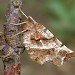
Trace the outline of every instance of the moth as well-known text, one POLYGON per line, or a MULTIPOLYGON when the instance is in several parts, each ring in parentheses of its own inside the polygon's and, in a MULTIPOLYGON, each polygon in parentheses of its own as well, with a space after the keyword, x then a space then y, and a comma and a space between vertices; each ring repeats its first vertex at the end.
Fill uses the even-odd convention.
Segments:
POLYGON ((69 58, 75 57, 75 53, 64 45, 63 46, 62 42, 59 41, 46 27, 41 24, 36 22, 31 16, 28 17, 21 11, 26 17, 27 19, 22 22, 20 26, 21 26, 21 31, 23 31, 15 35, 21 34, 22 32, 23 36, 22 34, 23 42, 23 43, 31 59, 35 60, 36 61, 41 64, 43 64, 48 61, 53 62, 55 65, 60 66, 64 64, 69 58))

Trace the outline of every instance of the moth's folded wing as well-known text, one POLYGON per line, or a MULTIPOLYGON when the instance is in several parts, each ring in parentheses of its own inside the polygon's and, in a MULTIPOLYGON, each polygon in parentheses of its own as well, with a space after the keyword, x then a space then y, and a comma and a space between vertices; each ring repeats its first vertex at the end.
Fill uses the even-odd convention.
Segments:
POLYGON ((45 63, 47 61, 51 61, 55 64, 59 66, 63 64, 64 62, 65 57, 66 59, 66 54, 74 52, 69 49, 64 45, 62 45, 62 43, 56 38, 54 36, 48 29, 45 28, 47 27, 42 26, 44 25, 39 24, 36 22, 30 17, 29 16, 29 20, 26 21, 28 21, 28 25, 27 26, 31 27, 35 27, 33 29, 29 29, 31 30, 29 31, 24 34, 25 35, 24 38, 25 43, 24 41, 25 47, 26 47, 29 54, 31 58, 41 64, 45 63))

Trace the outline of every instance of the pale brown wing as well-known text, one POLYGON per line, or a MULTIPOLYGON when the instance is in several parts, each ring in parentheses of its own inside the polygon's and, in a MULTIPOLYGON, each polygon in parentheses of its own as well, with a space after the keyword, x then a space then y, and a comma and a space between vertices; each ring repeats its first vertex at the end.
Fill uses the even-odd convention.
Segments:
POLYGON ((30 56, 30 58, 36 61, 41 64, 45 63, 46 61, 50 61, 57 65, 58 66, 62 65, 66 60, 70 58, 68 54, 73 53, 73 51, 69 49, 58 40, 47 28, 42 25, 33 20, 33 18, 29 16, 27 20, 25 21, 26 23, 22 25, 22 30, 26 30, 27 31, 23 33, 23 43, 27 51, 30 56))

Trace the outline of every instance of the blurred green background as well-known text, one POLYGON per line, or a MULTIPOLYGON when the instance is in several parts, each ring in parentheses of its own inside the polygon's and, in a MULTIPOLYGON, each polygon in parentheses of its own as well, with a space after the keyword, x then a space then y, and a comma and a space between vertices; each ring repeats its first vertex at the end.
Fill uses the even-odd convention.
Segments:
MULTIPOLYGON (((60 40, 68 47, 73 50, 75 50, 75 0, 23 0, 23 8, 22 8, 25 14, 32 16, 36 21, 42 24, 48 28, 56 37, 60 40)), ((56 66, 51 63, 48 62, 43 65, 41 65, 35 62, 29 58, 29 56, 26 51, 21 55, 21 64, 22 68, 21 71, 21 75, 75 75, 75 59, 72 59, 68 62, 63 65, 64 66, 58 67, 56 66)), ((3 31, 3 27, 2 27, 5 22, 6 22, 6 18, 5 16, 8 4, 8 0, 0 0, 0 31, 3 31)), ((1 60, 0 61, 0 75, 3 75, 3 64, 1 60)))

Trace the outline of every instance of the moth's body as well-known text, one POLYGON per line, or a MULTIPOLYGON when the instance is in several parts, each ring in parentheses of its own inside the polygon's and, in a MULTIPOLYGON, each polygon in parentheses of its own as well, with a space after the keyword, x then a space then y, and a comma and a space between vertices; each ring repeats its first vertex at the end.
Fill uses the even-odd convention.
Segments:
POLYGON ((41 64, 42 64, 47 61, 49 60, 53 62, 55 64, 59 66, 63 64, 65 60, 66 59, 69 59, 67 58, 66 57, 66 54, 74 52, 69 49, 64 45, 62 45, 62 43, 56 38, 55 37, 47 28, 42 25, 37 23, 37 22, 32 19, 33 18, 29 16, 27 20, 25 20, 26 23, 22 25, 21 24, 22 30, 26 30, 24 34, 23 32, 23 43, 26 49, 30 55, 31 58, 41 64))

